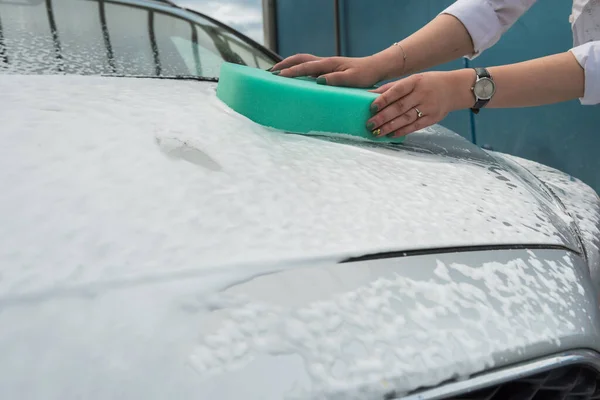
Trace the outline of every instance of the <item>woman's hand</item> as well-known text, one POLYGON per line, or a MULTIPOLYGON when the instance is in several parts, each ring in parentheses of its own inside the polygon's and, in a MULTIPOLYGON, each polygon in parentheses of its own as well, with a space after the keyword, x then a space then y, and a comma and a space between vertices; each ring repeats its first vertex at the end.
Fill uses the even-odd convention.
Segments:
POLYGON ((331 57, 323 58, 308 54, 298 54, 293 56, 289 57, 272 67, 272 73, 285 77, 313 76, 317 78, 317 83, 335 86, 360 87, 372 87, 378 82, 384 79, 384 73, 382 67, 386 65, 382 60, 378 60, 377 56, 373 56, 360 58, 336 57, 331 57))
POLYGON ((371 112, 375 115, 367 121, 367 128, 376 136, 401 137, 439 122, 447 116, 449 112, 462 108, 468 108, 475 100, 469 89, 475 80, 475 73, 467 69, 449 72, 427 72, 413 75, 395 82, 389 83, 373 91, 382 94, 371 104, 371 112))

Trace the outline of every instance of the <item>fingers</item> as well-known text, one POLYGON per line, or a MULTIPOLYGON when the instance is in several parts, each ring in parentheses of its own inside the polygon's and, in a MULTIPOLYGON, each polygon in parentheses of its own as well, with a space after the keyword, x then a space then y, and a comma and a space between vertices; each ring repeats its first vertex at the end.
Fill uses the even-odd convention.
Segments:
POLYGON ((376 137, 385 136, 395 138, 404 136, 432 125, 438 122, 446 116, 450 110, 446 98, 449 92, 437 89, 445 86, 444 75, 437 73, 425 73, 415 75, 381 87, 372 92, 381 94, 371 104, 372 117, 367 121, 367 127, 376 137))
POLYGON ((278 74, 283 77, 290 77, 288 78, 296 77, 316 75, 317 76, 333 72, 336 64, 334 60, 330 59, 323 59, 315 61, 311 61, 296 65, 286 69, 281 70, 278 74))
POLYGON ((324 84, 332 86, 355 87, 365 87, 364 83, 357 79, 357 72, 350 70, 335 72, 323 75, 318 78, 317 83, 324 84))
POLYGON ((416 82, 416 78, 410 77, 395 82, 376 99, 373 102, 370 109, 374 112, 385 109, 389 105, 406 96, 414 90, 416 82))
POLYGON ((388 135, 393 134, 399 130, 408 126, 414 123, 418 119, 418 115, 414 108, 407 110, 407 112, 396 117, 384 124, 376 130, 374 132, 374 136, 384 136, 388 135))
POLYGON ((307 62, 311 61, 315 61, 321 58, 310 54, 297 54, 287 58, 276 64, 271 68, 271 71, 280 71, 283 69, 289 68, 296 65, 307 62))
MULTIPOLYGON (((399 126, 384 126, 399 117, 402 116, 419 104, 421 101, 420 94, 413 92, 402 98, 399 98, 367 121, 367 128, 372 131, 379 129, 381 134, 387 134, 399 128, 399 126)), ((407 120, 406 123, 413 122, 407 120)))
POLYGON ((392 87, 393 87, 396 82, 391 82, 376 88, 378 89, 370 90, 369 91, 369 92, 381 94, 385 92, 391 88, 392 87))
POLYGON ((401 137, 417 131, 432 125, 436 123, 436 119, 430 116, 426 115, 420 118, 419 118, 414 122, 402 128, 397 130, 390 135, 389 136, 393 138, 401 137))

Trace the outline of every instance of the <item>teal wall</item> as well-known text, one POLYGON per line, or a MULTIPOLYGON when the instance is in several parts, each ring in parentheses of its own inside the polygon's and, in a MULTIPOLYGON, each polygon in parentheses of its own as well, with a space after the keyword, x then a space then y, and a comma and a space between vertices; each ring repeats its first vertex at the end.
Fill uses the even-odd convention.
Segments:
MULTIPOLYGON (((581 179, 600 193, 600 159, 596 155, 596 149, 600 147, 600 106, 582 106, 577 100, 556 105, 522 109, 484 110, 472 118, 470 111, 460 111, 451 114, 440 123, 479 145, 533 160, 559 169, 581 179)), ((449 0, 340 0, 341 39, 343 56, 362 56, 374 53, 409 35, 429 21, 453 1, 449 0)), ((533 6, 503 37, 494 47, 472 61, 460 60, 435 68, 442 70, 461 68, 467 66, 491 66, 517 62, 565 51, 572 47, 572 34, 568 18, 571 6, 571 1, 543 1, 533 6)), ((325 56, 335 55, 333 0, 277 0, 278 52, 283 56, 304 52, 325 56)))

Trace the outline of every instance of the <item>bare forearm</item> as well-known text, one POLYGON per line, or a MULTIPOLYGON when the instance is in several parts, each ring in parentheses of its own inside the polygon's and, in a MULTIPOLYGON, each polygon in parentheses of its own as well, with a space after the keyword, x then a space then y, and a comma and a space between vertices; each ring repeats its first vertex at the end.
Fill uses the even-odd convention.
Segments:
MULTIPOLYGON (((496 84, 496 92, 492 99, 486 107, 490 108, 505 108, 537 106, 562 102, 583 97, 585 80, 584 71, 575 58, 570 52, 566 52, 515 64, 488 68, 496 84)), ((455 80, 455 87, 461 88, 456 97, 455 109, 468 108, 472 106, 474 99, 470 89, 474 82, 474 71, 469 69, 450 72, 455 80)))
POLYGON ((456 59, 469 54, 473 53, 473 45, 470 35, 462 23, 457 19, 450 15, 443 14, 438 16, 418 31, 400 42, 401 48, 393 46, 373 56, 377 68, 381 68, 382 81, 421 71, 456 59), (406 54, 406 59, 404 62, 402 48, 406 54))

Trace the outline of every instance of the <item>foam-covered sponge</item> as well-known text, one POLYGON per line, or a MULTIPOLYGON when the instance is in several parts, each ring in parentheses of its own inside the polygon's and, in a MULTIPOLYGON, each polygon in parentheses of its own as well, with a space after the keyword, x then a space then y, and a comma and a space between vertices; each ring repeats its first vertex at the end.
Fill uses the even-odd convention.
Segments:
POLYGON ((217 92, 217 97, 234 110, 259 124, 284 131, 295 133, 320 135, 345 134, 380 142, 402 142, 404 138, 375 138, 366 127, 367 120, 371 117, 370 108, 372 102, 378 95, 365 89, 338 87, 317 84, 314 78, 284 78, 260 69, 229 63, 223 63, 221 68, 217 92))

